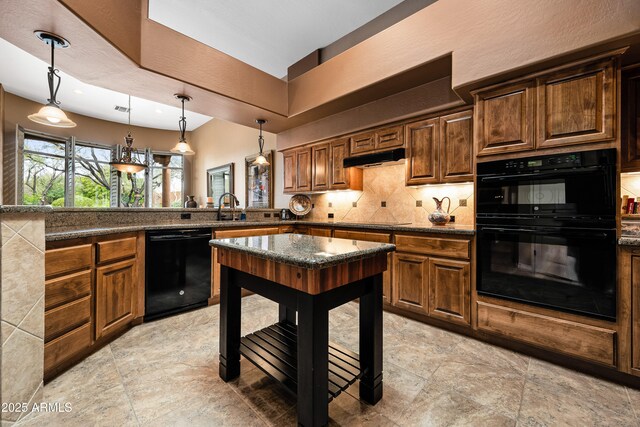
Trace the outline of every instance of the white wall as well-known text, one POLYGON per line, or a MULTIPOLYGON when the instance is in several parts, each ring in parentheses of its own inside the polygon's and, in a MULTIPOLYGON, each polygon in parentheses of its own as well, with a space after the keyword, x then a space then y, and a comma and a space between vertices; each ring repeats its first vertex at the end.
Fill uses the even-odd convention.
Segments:
MULTIPOLYGON (((240 202, 240 206, 245 207, 245 157, 255 154, 259 151, 258 144, 259 130, 215 118, 192 132, 190 142, 195 152, 192 161, 192 188, 199 205, 206 203, 206 171, 211 168, 234 162, 234 191, 240 202)), ((274 150, 275 159, 273 172, 275 177, 274 186, 274 208, 281 208, 288 207, 290 196, 283 195, 283 158, 281 153, 275 152, 276 146, 276 135, 262 131, 265 141, 264 150, 274 150)))

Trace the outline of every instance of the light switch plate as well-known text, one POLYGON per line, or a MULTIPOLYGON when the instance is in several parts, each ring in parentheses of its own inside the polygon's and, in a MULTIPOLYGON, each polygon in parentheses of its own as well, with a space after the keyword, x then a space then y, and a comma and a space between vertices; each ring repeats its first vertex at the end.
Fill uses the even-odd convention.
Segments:
POLYGON ((459 199, 459 206, 464 207, 468 206, 467 205, 467 199, 459 199))

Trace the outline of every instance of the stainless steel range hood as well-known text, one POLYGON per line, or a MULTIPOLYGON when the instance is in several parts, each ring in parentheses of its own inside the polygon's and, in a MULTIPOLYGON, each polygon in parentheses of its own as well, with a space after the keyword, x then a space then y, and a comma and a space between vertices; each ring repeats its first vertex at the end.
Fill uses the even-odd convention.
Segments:
POLYGON ((396 149, 357 156, 348 157, 343 159, 343 167, 348 168, 348 167, 365 166, 373 166, 388 162, 394 162, 405 158, 405 148, 398 148, 396 149))

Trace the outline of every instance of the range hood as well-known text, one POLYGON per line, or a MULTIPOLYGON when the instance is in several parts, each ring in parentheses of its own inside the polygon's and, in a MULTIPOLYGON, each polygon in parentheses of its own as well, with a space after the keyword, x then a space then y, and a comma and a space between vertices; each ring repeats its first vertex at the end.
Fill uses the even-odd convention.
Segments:
POLYGON ((348 157, 343 159, 343 167, 345 168, 359 166, 372 166, 387 162, 394 162, 405 158, 405 148, 398 148, 396 149, 357 156, 348 157))

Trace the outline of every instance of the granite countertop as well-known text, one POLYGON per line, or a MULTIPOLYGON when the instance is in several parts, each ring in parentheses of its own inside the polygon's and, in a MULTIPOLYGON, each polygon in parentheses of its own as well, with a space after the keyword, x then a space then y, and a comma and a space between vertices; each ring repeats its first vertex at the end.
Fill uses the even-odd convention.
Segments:
POLYGON ((475 235, 475 229, 471 225, 448 224, 444 226, 436 226, 429 224, 397 223, 362 223, 342 221, 297 221, 296 224, 301 225, 313 225, 354 228, 391 231, 421 232, 448 234, 475 235))
POLYGON ((52 212, 53 210, 52 206, 48 205, 0 205, 0 213, 5 213, 9 214, 14 213, 45 213, 52 212))
POLYGON ((270 226, 292 225, 307 226, 323 226, 340 227, 383 231, 437 233, 471 235, 475 233, 474 229, 470 226, 459 225, 433 226, 422 224, 360 223, 332 221, 267 221, 192 221, 186 220, 182 222, 175 222, 144 224, 127 224, 104 226, 82 226, 60 227, 48 227, 45 231, 45 241, 53 241, 120 233, 139 231, 170 229, 207 228, 244 228, 270 226))
POLYGON ((293 265, 308 269, 319 269, 372 257, 378 254, 395 251, 395 244, 370 242, 295 234, 277 234, 273 235, 223 239, 214 239, 210 241, 210 245, 219 248, 224 248, 246 253, 264 259, 286 264, 293 265))
POLYGON ((622 237, 618 240, 618 244, 624 246, 640 246, 640 236, 620 236, 622 237))
POLYGON ((144 224, 116 225, 101 227, 80 226, 66 227, 50 227, 45 230, 45 237, 46 241, 52 241, 102 235, 139 231, 159 230, 168 229, 213 228, 232 228, 257 226, 280 225, 282 221, 208 221, 204 222, 188 221, 178 223, 174 222, 164 223, 144 224))

